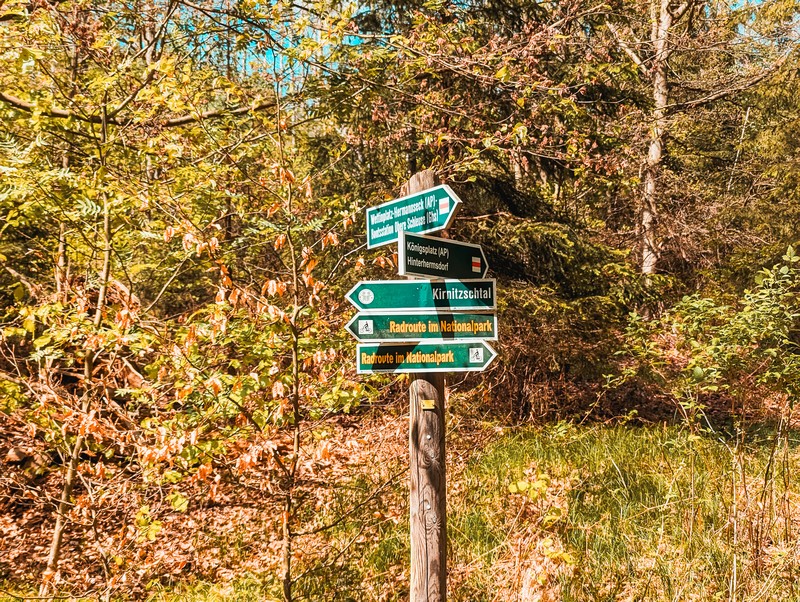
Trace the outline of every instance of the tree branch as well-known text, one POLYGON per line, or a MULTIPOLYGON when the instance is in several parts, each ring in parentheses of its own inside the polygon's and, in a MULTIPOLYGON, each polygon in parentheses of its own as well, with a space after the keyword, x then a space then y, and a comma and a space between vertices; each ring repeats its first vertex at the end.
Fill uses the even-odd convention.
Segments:
POLYGON ((124 109, 128 104, 134 100, 141 90, 143 90, 152 80, 155 74, 155 70, 150 70, 147 74, 144 81, 126 98, 121 102, 119 106, 108 113, 108 118, 112 119, 124 109))
POLYGON ((723 88, 710 92, 705 96, 689 101, 668 105, 668 110, 695 108, 746 90, 760 83, 778 71, 785 63, 788 59, 790 53, 787 53, 778 60, 771 66, 760 73, 738 84, 731 87, 723 88))
POLYGON ((645 77, 649 78, 651 75, 644 62, 641 58, 622 36, 616 25, 608 21, 606 25, 613 35, 618 45, 634 63, 645 77))
POLYGON ((275 107, 274 101, 260 103, 250 107, 240 107, 228 110, 224 109, 207 111, 194 115, 187 115, 170 119, 162 123, 163 127, 174 127, 213 118, 241 115, 252 112, 258 112, 275 107))
MULTIPOLYGON (((160 124, 164 128, 176 127, 208 119, 241 115, 252 112, 259 112, 276 106, 273 100, 256 104, 252 106, 211 110, 193 114, 189 114, 164 120, 160 124)), ((71 111, 55 108, 41 111, 41 114, 51 118, 72 119, 88 123, 103 124, 103 115, 91 115, 86 117, 71 111)), ((0 91, 0 100, 15 108, 32 114, 37 108, 35 104, 23 100, 6 92, 0 91)), ((132 119, 121 119, 109 118, 104 122, 109 125, 120 126, 137 125, 136 121, 132 119)), ((138 92, 138 89, 133 95, 128 97, 116 110, 112 111, 111 116, 115 115, 129 103, 138 92)))
POLYGON ((29 295, 34 299, 38 299, 38 293, 39 287, 30 282, 27 278, 20 273, 8 266, 3 266, 8 273, 19 280, 20 283, 23 284, 28 291, 29 295))
POLYGON ((672 11, 673 23, 677 22, 684 15, 687 10, 693 3, 689 0, 686 0, 683 2, 672 11))

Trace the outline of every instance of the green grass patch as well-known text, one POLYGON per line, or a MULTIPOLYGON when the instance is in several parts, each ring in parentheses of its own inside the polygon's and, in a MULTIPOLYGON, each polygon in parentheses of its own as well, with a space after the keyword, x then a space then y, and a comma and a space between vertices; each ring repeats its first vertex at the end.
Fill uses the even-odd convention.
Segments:
POLYGON ((174 587, 164 588, 155 588, 151 595, 147 598, 148 602, 262 602, 266 600, 278 600, 273 591, 264 586, 261 580, 254 577, 241 577, 227 583, 221 584, 202 582, 174 587))
MULTIPOLYGON (((793 445, 773 447, 775 433, 762 426, 739 445, 715 434, 697 436, 680 427, 578 426, 562 424, 521 430, 503 437, 475 458, 463 477, 461 499, 451 499, 451 540, 456 567, 480 566, 485 586, 504 581, 509 584, 508 596, 539 590, 564 601, 631 600, 799 600, 794 583, 799 576, 797 557, 798 483, 794 480, 800 459, 793 445), (541 541, 558 541, 557 547, 530 554, 541 541)), ((468 600, 455 591, 453 600, 468 600)))
MULTIPOLYGON (((707 600, 776 601, 800 600, 800 484, 800 451, 796 432, 776 442, 774 429, 764 425, 748 430, 738 441, 725 433, 694 434, 677 426, 579 425, 559 424, 508 430, 488 446, 475 450, 465 469, 448 472, 449 598, 450 602, 502 602, 514 600, 562 600, 566 602, 707 600)), ((297 564, 297 599, 351 602, 403 602, 407 600, 409 551, 405 480, 399 479, 370 503, 324 532, 299 538, 297 550, 307 550, 297 564)), ((239 575, 232 582, 155 586, 149 590, 150 602, 218 602, 281 599, 277 575, 239 575)), ((323 525, 372 491, 376 484, 357 476, 318 520, 323 525)), ((225 549, 227 554, 239 554, 241 534, 232 528, 225 549)))

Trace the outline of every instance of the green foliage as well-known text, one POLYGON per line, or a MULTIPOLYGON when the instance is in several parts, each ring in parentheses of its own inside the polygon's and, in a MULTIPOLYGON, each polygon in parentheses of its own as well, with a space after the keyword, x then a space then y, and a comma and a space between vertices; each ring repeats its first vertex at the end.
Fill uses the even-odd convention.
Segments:
POLYGON ((800 356, 796 337, 800 312, 800 258, 790 246, 783 258, 784 263, 758 271, 753 289, 745 290, 741 298, 729 304, 698 296, 688 296, 658 319, 644 320, 639 314, 633 314, 627 329, 625 356, 631 360, 621 376, 609 379, 612 386, 639 374, 655 379, 674 394, 687 414, 694 419, 697 411, 706 407, 703 401, 709 394, 724 393, 740 400, 761 390, 787 395, 793 404, 800 385, 800 356))
MULTIPOLYGON (((142 596, 190 565, 136 567, 170 533, 171 523, 259 492, 275 559, 284 551, 295 564, 283 575, 276 561, 263 587, 246 579, 227 593, 197 584, 198 597, 264 597, 293 582, 300 594, 327 600, 331 589, 347 598, 390 573, 396 598, 403 578, 395 559, 408 551, 404 529, 388 519, 366 526, 383 541, 372 549, 349 514, 353 495, 368 499, 378 484, 309 454, 319 431, 366 412, 372 401, 393 398, 401 381, 355 379, 352 342, 341 328, 350 316, 343 295, 357 279, 393 277, 393 251, 364 252, 363 208, 393 196, 412 173, 429 166, 462 193, 466 204, 452 234, 484 244, 500 288, 501 359, 488 374, 468 379, 474 400, 521 419, 594 403, 630 309, 670 303, 674 290, 687 290, 731 250, 726 291, 751 274, 752 255, 787 243, 797 211, 795 56, 779 89, 749 90, 750 122, 742 124, 741 108, 717 103, 673 116, 661 183, 667 192, 663 222, 677 225, 663 248, 667 274, 640 278, 633 260, 642 139, 651 125, 647 78, 629 61, 608 24, 618 22, 645 40, 650 24, 641 4, 493 2, 383 1, 368 5, 310 2, 172 4, 73 1, 38 4, 9 0, 0 6, 4 45, 0 66, 0 416, 9 425, 0 446, 18 453, 0 496, 19 512, 53 524, 53 492, 63 487, 68 507, 66 541, 83 541, 89 570, 49 570, 43 579, 71 579, 85 591, 108 583, 106 595, 142 596), (290 547, 324 519, 336 526, 292 556, 290 547)), ((655 321, 634 317, 629 325, 626 378, 647 373, 676 396, 692 417, 715 394, 743 398, 762 391, 796 395, 797 259, 791 248, 783 265, 761 272, 756 286, 733 301, 690 296, 655 321)), ((765 61, 786 42, 774 34, 795 21, 796 6, 782 1, 732 7, 697 3, 675 33, 688 44, 673 55, 671 67, 702 90, 713 78, 736 82, 751 77, 745 66, 765 61), (743 36, 748 27, 770 42, 743 36), (713 49, 699 56, 694 41, 713 49)), ((567 522, 556 471, 526 467, 493 489, 550 538, 567 522)), ((460 550, 477 534, 482 556, 497 557, 506 516, 474 506, 455 519, 460 550)), ((20 539, 37 548, 14 557, 14 579, 33 582, 43 577, 37 560, 49 542, 20 539)), ((574 555, 554 539, 540 549, 547 562, 567 566, 574 555)), ((465 579, 459 596, 477 600, 491 591, 484 575, 465 579)), ((244 559, 243 525, 235 525, 227 549, 244 559)), ((662 486, 653 478, 641 495, 630 503, 653 503, 662 486)))

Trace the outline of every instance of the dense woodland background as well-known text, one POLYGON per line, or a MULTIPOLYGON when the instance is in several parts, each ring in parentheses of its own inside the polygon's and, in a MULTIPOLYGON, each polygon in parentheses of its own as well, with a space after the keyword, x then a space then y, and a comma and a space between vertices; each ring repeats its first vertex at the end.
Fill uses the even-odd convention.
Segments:
POLYGON ((366 251, 364 208, 394 197, 412 173, 430 168, 465 201, 451 237, 483 245, 499 289, 500 357, 486 373, 451 380, 448 415, 451 600, 800 600, 800 491, 795 402, 800 384, 800 265, 793 247, 800 231, 800 4, 795 1, 378 0, 368 3, 231 0, 0 0, 0 597, 59 595, 107 599, 407 600, 406 377, 356 377, 353 339, 342 329, 353 313, 343 294, 360 279, 396 279, 394 247, 366 251))

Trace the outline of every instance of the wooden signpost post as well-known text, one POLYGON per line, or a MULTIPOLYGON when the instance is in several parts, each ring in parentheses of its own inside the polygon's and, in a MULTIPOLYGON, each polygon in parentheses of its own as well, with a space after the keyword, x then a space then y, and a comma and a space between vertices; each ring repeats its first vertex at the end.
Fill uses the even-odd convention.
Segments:
MULTIPOLYGON (((445 426, 445 374, 440 372, 414 375, 409 387, 410 413, 409 437, 411 570, 410 575, 410 602, 446 602, 446 550, 447 546, 446 513, 445 426)), ((413 175, 408 184, 408 193, 419 192, 435 185, 433 171, 425 171, 413 175)))
POLYGON ((446 553, 445 384, 445 372, 484 370, 497 354, 485 341, 497 339, 497 317, 490 312, 496 308, 495 281, 482 279, 487 271, 486 257, 479 246, 421 235, 442 230, 450 225, 461 204, 456 194, 446 185, 437 186, 432 171, 424 171, 414 175, 406 185, 402 198, 367 209, 367 236, 369 249, 399 241, 400 275, 416 275, 435 280, 373 281, 359 282, 347 295, 347 300, 360 311, 347 325, 347 329, 360 343, 357 348, 357 369, 362 374, 385 372, 414 374, 409 387, 410 415, 409 443, 411 567, 410 576, 410 602, 446 602, 446 553))

